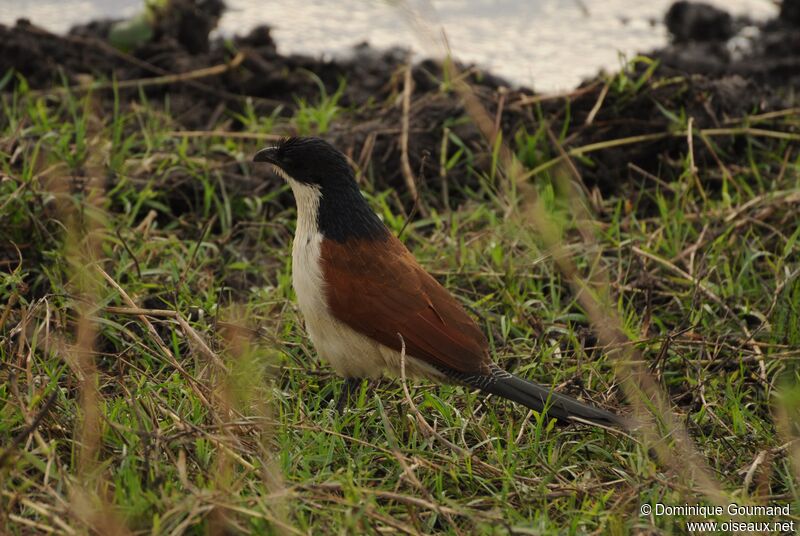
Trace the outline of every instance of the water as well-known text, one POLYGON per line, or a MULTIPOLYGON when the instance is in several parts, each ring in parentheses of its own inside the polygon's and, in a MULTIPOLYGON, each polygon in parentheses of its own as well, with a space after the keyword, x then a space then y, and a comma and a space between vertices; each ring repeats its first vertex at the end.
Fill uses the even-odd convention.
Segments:
MULTIPOLYGON (((424 15, 429 32, 439 24, 444 28, 453 53, 464 61, 474 62, 515 83, 531 86, 540 91, 569 89, 602 68, 613 70, 619 67, 621 54, 627 56, 661 46, 666 42, 667 36, 661 20, 671 0, 431 0, 435 13, 421 0, 402 2, 387 0, 308 0, 295 2, 262 0, 226 0, 229 8, 221 20, 219 31, 224 35, 244 33, 261 22, 274 26, 273 35, 281 52, 329 56, 345 53, 355 44, 365 40, 378 47, 397 45, 410 47, 423 57, 433 49, 408 12, 409 5, 424 15)), ((0 0, 0 23, 9 24, 23 16, 52 31, 63 32, 74 24, 102 17, 127 17, 141 9, 142 0, 0 0)), ((746 14, 759 18, 773 17, 777 10, 772 0, 709 0, 735 15, 746 14)))

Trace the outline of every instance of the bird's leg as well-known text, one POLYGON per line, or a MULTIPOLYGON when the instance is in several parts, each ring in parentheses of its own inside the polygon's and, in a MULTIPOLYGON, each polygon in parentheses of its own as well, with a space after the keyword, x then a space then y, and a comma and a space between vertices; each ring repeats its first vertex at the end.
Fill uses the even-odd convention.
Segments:
POLYGON ((336 405, 337 413, 342 414, 344 410, 349 404, 350 399, 354 392, 357 392, 363 380, 362 378, 346 378, 341 389, 336 405))

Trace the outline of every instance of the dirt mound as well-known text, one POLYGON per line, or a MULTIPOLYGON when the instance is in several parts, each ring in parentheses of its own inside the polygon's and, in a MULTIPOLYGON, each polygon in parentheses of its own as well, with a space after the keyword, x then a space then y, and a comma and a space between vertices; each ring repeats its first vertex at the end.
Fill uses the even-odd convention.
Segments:
POLYGON ((757 23, 745 18, 735 20, 723 11, 701 3, 675 2, 665 18, 673 39, 672 43, 660 50, 654 51, 649 56, 659 60, 665 69, 714 77, 729 75, 738 75, 773 88, 791 89, 800 85, 800 0, 784 0, 778 18, 761 23, 757 23))
MULTIPOLYGON (((154 39, 127 53, 115 49, 104 39, 114 21, 100 21, 77 27, 66 36, 54 35, 22 19, 12 28, 0 25, 0 72, 14 71, 24 77, 31 89, 45 89, 64 85, 77 86, 87 83, 87 79, 127 81, 194 72, 214 66, 224 67, 239 53, 241 58, 236 67, 226 70, 217 76, 176 78, 173 82, 143 85, 146 96, 155 102, 169 95, 173 117, 186 129, 209 128, 207 122, 221 101, 234 111, 241 111, 247 98, 253 102, 257 113, 268 115, 279 105, 285 106, 285 114, 290 114, 298 99, 316 100, 320 94, 319 79, 328 94, 334 94, 343 79, 347 81, 341 100, 342 106, 358 106, 372 98, 382 98, 393 72, 406 61, 406 54, 398 50, 376 52, 368 47, 358 47, 350 59, 325 61, 302 55, 278 55, 268 27, 257 27, 245 36, 234 38, 230 46, 221 40, 204 44, 197 34, 180 34, 183 23, 175 24, 175 34, 166 34, 161 26, 154 39)), ((122 91, 135 99, 139 88, 133 87, 122 91)), ((105 95, 110 104, 111 91, 105 95)))
MULTIPOLYGON (((409 56, 402 50, 377 51, 365 45, 356 47, 351 58, 326 61, 302 55, 278 55, 268 27, 262 26, 229 42, 207 39, 223 8, 219 0, 179 0, 155 29, 152 39, 127 53, 112 48, 106 40, 113 21, 93 22, 74 29, 66 36, 53 35, 23 20, 13 27, 0 26, 0 73, 13 69, 35 88, 85 84, 87 78, 124 81, 146 79, 219 67, 214 76, 182 77, 142 86, 151 104, 169 99, 170 113, 181 129, 218 129, 222 110, 240 112, 251 103, 256 114, 293 116, 300 98, 313 102, 344 87, 339 104, 349 110, 327 135, 348 152, 378 188, 397 187, 404 191, 400 162, 400 132, 404 68, 409 56)), ((572 93, 555 98, 536 94, 473 68, 468 75, 478 97, 528 166, 536 169, 558 155, 552 147, 525 147, 513 140, 519 132, 535 133, 544 123, 559 134, 566 149, 633 137, 642 139, 586 154, 578 162, 585 181, 605 192, 616 192, 630 180, 632 166, 656 175, 675 167, 687 150, 685 137, 669 135, 691 123, 695 129, 719 128, 748 115, 796 105, 796 89, 800 83, 800 34, 798 1, 785 1, 778 19, 758 24, 703 5, 678 2, 667 13, 667 23, 675 38, 667 47, 649 54, 659 65, 638 64, 611 80, 603 76, 587 82, 572 93)), ((421 170, 434 204, 445 204, 437 192, 449 185, 452 203, 458 202, 463 192, 480 188, 477 170, 487 169, 492 155, 484 139, 470 122, 456 93, 448 89, 440 65, 428 60, 413 67, 415 88, 411 99, 409 153, 413 171, 421 170), (445 174, 441 169, 442 161, 452 164, 445 174)), ((696 164, 713 166, 715 157, 704 143, 694 146, 696 164)), ((736 155, 739 141, 734 137, 715 139, 718 150, 736 155)), ((221 127, 237 131, 243 126, 229 117, 221 127)), ((139 88, 134 85, 122 94, 137 101, 139 88)), ((113 95, 107 90, 101 97, 110 110, 113 95)))
POLYGON ((700 2, 696 3, 680 0, 671 5, 665 16, 665 24, 675 41, 683 42, 690 41, 712 41, 727 40, 734 36, 734 26, 732 17, 725 11, 705 3, 700 2))

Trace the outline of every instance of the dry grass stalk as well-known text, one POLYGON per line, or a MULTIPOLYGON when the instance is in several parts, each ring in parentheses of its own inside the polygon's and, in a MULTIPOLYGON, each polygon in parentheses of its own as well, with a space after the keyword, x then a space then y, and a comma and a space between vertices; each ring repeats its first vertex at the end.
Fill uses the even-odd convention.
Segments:
MULTIPOLYGON (((620 145, 661 138, 671 135, 667 133, 644 136, 598 144, 568 151, 536 169, 527 172, 511 150, 503 141, 498 149, 494 123, 473 89, 459 73, 446 40, 441 40, 436 55, 446 58, 443 64, 448 78, 463 101, 466 111, 486 140, 489 148, 499 151, 498 164, 508 182, 507 190, 515 192, 517 200, 509 199, 509 214, 528 222, 551 254, 555 263, 572 288, 579 302, 586 312, 595 332, 615 364, 615 371, 629 402, 634 407, 636 418, 640 423, 638 430, 649 447, 655 450, 661 463, 682 476, 686 482, 694 482, 698 491, 710 502, 723 505, 729 502, 706 462, 695 448, 686 429, 672 414, 666 395, 644 366, 644 359, 624 334, 621 321, 611 299, 611 284, 598 272, 591 285, 580 273, 554 224, 529 179, 574 154, 580 154, 615 144, 620 145), (664 429, 663 434, 655 423, 647 416, 650 407, 664 429)), ((760 132, 749 129, 706 129, 703 133, 707 135, 732 134, 743 132, 756 135, 776 135, 770 131, 760 132)))

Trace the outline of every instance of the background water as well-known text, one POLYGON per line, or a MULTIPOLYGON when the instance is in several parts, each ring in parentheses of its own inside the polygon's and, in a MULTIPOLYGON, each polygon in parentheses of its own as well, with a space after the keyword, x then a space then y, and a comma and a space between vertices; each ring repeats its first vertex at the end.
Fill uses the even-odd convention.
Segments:
MULTIPOLYGON (((225 34, 244 33, 257 24, 266 23, 274 27, 273 34, 280 51, 329 56, 345 53, 355 44, 365 40, 378 47, 397 45, 410 47, 422 56, 433 50, 415 18, 409 15, 409 8, 425 16, 427 31, 442 25, 455 55, 465 61, 474 62, 516 83, 528 85, 540 91, 568 89, 603 68, 615 70, 620 64, 620 54, 628 56, 663 45, 667 38, 661 19, 672 0, 433 0, 429 3, 419 0, 404 2, 385 0, 226 0, 229 8, 222 18, 219 31, 225 34)), ((142 8, 142 0, 0 0, 0 23, 10 24, 20 17, 27 17, 37 24, 54 31, 64 31, 74 24, 102 17, 128 17, 142 8)), ((757 18, 767 18, 778 11, 772 0, 709 0, 713 4, 725 8, 735 15, 747 14, 757 18)))

